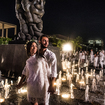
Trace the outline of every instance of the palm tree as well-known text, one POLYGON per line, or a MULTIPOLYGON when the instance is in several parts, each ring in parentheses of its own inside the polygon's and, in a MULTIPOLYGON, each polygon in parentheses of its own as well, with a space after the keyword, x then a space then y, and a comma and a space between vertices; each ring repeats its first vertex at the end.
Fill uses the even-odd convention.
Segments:
POLYGON ((82 46, 80 45, 83 41, 82 37, 79 36, 74 39, 72 41, 74 48, 74 50, 78 50, 78 48, 82 48, 82 46))

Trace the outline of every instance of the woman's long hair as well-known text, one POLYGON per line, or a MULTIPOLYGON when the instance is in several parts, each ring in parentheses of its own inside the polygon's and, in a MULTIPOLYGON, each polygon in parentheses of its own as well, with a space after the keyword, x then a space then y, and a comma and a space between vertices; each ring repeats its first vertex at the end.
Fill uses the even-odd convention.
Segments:
POLYGON ((38 46, 37 42, 33 41, 29 41, 31 42, 28 42, 26 49, 27 49, 27 54, 29 58, 31 55, 30 50, 32 43, 36 43, 37 47, 37 52, 35 53, 38 53, 38 46))

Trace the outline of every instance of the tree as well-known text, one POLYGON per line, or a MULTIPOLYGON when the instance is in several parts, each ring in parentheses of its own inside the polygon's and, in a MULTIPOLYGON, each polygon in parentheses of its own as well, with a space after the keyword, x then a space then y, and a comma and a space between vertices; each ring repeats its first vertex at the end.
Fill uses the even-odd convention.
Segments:
POLYGON ((72 41, 74 48, 74 50, 78 50, 78 48, 82 48, 82 46, 80 45, 83 41, 82 37, 79 36, 74 39, 72 41))
POLYGON ((49 38, 50 43, 52 43, 52 45, 60 48, 62 43, 61 39, 57 38, 56 35, 54 35, 50 37, 49 38))

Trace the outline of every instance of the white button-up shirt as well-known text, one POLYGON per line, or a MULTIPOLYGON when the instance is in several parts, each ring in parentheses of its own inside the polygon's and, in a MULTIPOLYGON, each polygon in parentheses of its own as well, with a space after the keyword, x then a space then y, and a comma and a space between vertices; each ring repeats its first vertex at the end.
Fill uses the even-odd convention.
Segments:
POLYGON ((47 49, 44 54, 45 57, 48 63, 50 69, 51 75, 51 77, 55 77, 56 79, 57 75, 57 62, 56 55, 51 51, 47 49))

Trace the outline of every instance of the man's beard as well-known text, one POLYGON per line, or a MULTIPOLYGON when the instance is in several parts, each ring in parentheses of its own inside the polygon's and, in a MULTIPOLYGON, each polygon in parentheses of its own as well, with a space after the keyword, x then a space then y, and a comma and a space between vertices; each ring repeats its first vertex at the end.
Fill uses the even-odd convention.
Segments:
POLYGON ((47 47, 49 46, 46 47, 41 43, 41 48, 49 48, 47 47))

